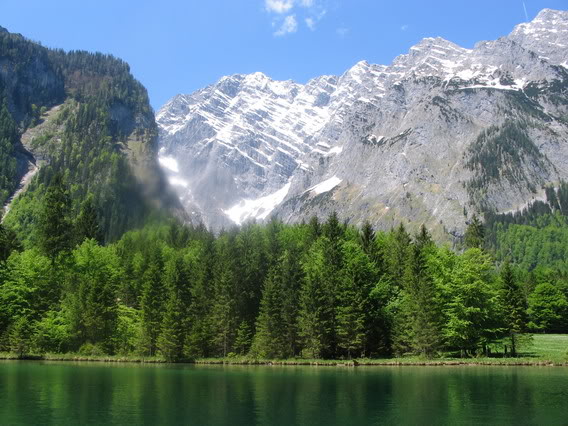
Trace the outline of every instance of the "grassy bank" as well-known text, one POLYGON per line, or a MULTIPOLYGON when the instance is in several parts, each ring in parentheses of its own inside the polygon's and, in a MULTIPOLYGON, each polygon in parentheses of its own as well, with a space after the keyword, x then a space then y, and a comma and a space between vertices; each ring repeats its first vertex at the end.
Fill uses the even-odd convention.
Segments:
MULTIPOLYGON (((208 365, 260 365, 319 366, 332 366, 341 367, 364 366, 456 366, 460 365, 543 366, 568 366, 568 335, 533 335, 533 344, 522 352, 519 357, 503 357, 498 354, 491 357, 463 358, 441 357, 430 359, 418 357, 385 358, 377 359, 332 360, 310 359, 277 359, 273 360, 257 359, 248 356, 220 358, 203 358, 190 361, 190 363, 208 365)), ((152 357, 108 355, 83 355, 74 353, 60 354, 44 354, 38 355, 32 354, 21 357, 14 353, 0 352, 0 360, 19 360, 17 359, 52 361, 100 362, 167 363, 164 358, 157 356, 152 357)))

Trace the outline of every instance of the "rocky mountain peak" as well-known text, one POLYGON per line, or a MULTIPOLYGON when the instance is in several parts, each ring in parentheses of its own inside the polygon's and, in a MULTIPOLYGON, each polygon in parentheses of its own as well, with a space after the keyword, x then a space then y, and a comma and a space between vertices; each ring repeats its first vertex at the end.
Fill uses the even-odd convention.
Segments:
POLYGON ((337 210, 343 218, 356 222, 369 218, 384 228, 403 220, 438 228, 438 234, 459 235, 472 212, 513 210, 529 201, 544 186, 568 178, 568 125, 565 121, 567 73, 557 66, 566 62, 567 12, 542 11, 532 23, 518 25, 509 36, 479 44, 468 50, 440 37, 424 39, 388 65, 374 65, 362 60, 340 76, 320 76, 303 85, 289 81, 276 81, 261 73, 229 76, 198 92, 174 98, 156 114, 161 131, 162 160, 184 203, 198 210, 209 226, 218 227, 255 218, 261 220, 275 214, 290 222, 337 210), (476 162, 480 150, 486 163, 476 162), (497 164, 495 171, 487 164, 497 164))
POLYGON ((533 21, 517 25, 508 37, 510 39, 520 44, 524 47, 534 52, 544 59, 550 62, 568 67, 568 11, 564 11, 548 9, 543 9, 536 17, 533 21))

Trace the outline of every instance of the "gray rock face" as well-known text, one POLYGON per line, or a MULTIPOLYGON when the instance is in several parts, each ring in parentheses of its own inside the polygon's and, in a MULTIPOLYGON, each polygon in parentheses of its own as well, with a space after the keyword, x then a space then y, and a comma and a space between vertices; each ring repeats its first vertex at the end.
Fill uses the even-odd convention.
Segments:
POLYGON ((403 220, 415 225, 427 224, 440 238, 448 234, 461 235, 469 215, 489 209, 500 212, 518 209, 543 192, 542 187, 568 178, 568 31, 568 12, 544 9, 531 23, 518 25, 510 35, 497 40, 478 43, 474 49, 466 49, 440 38, 426 38, 387 66, 360 62, 341 76, 324 76, 309 81, 306 85, 272 80, 260 73, 225 77, 215 84, 190 95, 178 95, 161 108, 156 117, 160 128, 160 158, 187 209, 201 215, 207 224, 215 228, 252 219, 263 220, 274 214, 287 221, 299 221, 314 215, 325 216, 333 210, 356 225, 366 219, 385 229, 403 220))

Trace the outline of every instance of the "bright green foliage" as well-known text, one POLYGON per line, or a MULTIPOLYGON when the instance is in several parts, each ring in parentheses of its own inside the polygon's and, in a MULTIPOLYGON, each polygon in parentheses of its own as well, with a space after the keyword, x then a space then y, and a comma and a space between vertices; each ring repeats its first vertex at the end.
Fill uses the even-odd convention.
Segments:
POLYGON ((454 273, 453 280, 448 284, 446 297, 448 301, 444 310, 447 319, 443 331, 445 337, 450 346, 471 355, 497 337, 501 331, 499 322, 500 316, 497 290, 494 285, 491 273, 491 263, 488 256, 478 249, 469 249, 458 260, 454 273))
POLYGON ((71 339, 71 331, 64 315, 61 311, 48 311, 35 325, 34 346, 36 351, 40 353, 47 352, 57 353, 58 352, 66 352, 70 349, 71 339))
POLYGON ((528 312, 533 330, 568 332, 568 279, 551 269, 537 268, 530 273, 504 265, 498 274, 488 254, 474 247, 461 254, 435 245, 425 227, 411 240, 403 226, 386 233, 366 227, 360 230, 340 223, 333 215, 317 232, 312 224, 285 225, 275 220, 265 226, 251 225, 215 236, 203 228, 169 223, 126 233, 121 240, 103 247, 90 238, 53 261, 38 250, 12 251, 7 260, 0 263, 0 350, 17 350, 19 354, 76 351, 84 355, 118 354, 125 356, 136 354, 161 356, 173 362, 201 357, 251 356, 266 358, 350 358, 413 354, 427 357, 456 352, 472 356, 499 346, 509 353, 523 351, 524 300, 528 298, 528 312))
POLYGON ((52 306, 56 304, 59 299, 59 288, 55 273, 49 260, 36 251, 25 251, 21 253, 15 253, 8 259, 0 285, 0 335, 5 334, 12 323, 22 317, 32 320, 37 320, 52 306))
POLYGON ((33 343, 32 342, 33 331, 32 324, 29 319, 24 316, 20 316, 12 325, 9 332, 9 336, 10 350, 21 357, 31 352, 33 343))
POLYGON ((75 336, 78 346, 87 343, 98 345, 108 353, 113 353, 115 349, 114 334, 116 329, 118 310, 116 294, 116 289, 123 276, 114 248, 99 247, 94 240, 87 240, 74 251, 73 262, 68 280, 67 307, 69 313, 72 332, 75 336))
POLYGON ((552 332, 560 332, 566 329, 568 318, 568 302, 565 294, 558 288, 548 282, 543 282, 538 284, 528 298, 528 313, 530 321, 528 325, 530 329, 537 330, 546 330, 552 332))

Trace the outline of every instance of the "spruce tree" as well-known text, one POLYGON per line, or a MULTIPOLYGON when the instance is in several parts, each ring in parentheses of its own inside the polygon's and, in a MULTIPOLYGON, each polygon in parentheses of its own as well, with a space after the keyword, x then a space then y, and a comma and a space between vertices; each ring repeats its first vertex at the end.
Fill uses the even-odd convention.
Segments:
POLYGON ((256 332, 251 350, 253 354, 262 358, 282 358, 286 356, 286 350, 284 338, 286 325, 284 322, 282 304, 283 297, 282 280, 279 264, 271 269, 264 284, 260 309, 256 325, 256 332))
POLYGON ((322 237, 312 246, 303 264, 305 278, 300 291, 299 332, 302 339, 304 355, 313 358, 325 358, 335 356, 335 299, 336 283, 339 277, 338 271, 329 260, 327 254, 331 243, 326 237, 322 237))
POLYGON ((184 259, 180 253, 174 253, 165 266, 164 285, 168 296, 166 301, 160 336, 158 340, 158 346, 163 355, 169 360, 174 361, 180 360, 184 358, 184 348, 186 335, 186 331, 189 327, 188 320, 188 314, 191 302, 190 281, 184 259))
POLYGON ((360 234, 360 242, 363 249, 368 255, 372 255, 376 237, 375 233, 371 224, 369 221, 365 221, 361 229, 360 234))
POLYGON ((157 343, 160 351, 167 361, 174 362, 184 359, 184 340, 185 336, 184 323, 182 314, 184 306, 177 291, 170 291, 168 299, 164 307, 165 311, 161 327, 161 331, 157 343))
POLYGON ((483 223, 479 219, 476 215, 473 215, 472 219, 466 230, 464 237, 465 248, 476 248, 483 249, 485 240, 485 231, 483 223))
POLYGON ((72 237, 69 218, 70 202, 61 174, 57 173, 53 178, 44 198, 43 209, 40 217, 38 229, 39 233, 39 243, 45 255, 54 261, 60 253, 70 249, 72 237))
POLYGON ((405 290, 409 296, 409 304, 410 310, 409 314, 411 329, 411 339, 410 343, 413 351, 427 357, 432 357, 440 346, 442 341, 440 320, 441 314, 437 297, 435 284, 428 269, 426 257, 426 252, 430 240, 423 231, 418 241, 412 248, 405 274, 405 290))
POLYGON ((369 322, 368 316, 370 315, 368 303, 367 303, 372 285, 377 276, 368 257, 359 245, 352 241, 348 241, 343 244, 343 258, 344 266, 341 272, 341 278, 337 293, 336 322, 337 345, 347 357, 362 356, 367 344, 367 332, 366 327, 369 322))
POLYGON ((236 329, 239 323, 237 316, 237 309, 236 278, 234 272, 235 268, 233 251, 231 250, 229 236, 225 234, 219 237, 215 243, 215 260, 213 276, 213 296, 209 319, 212 333, 212 342, 215 346, 217 350, 217 354, 221 354, 224 358, 232 349, 236 333, 236 329))

